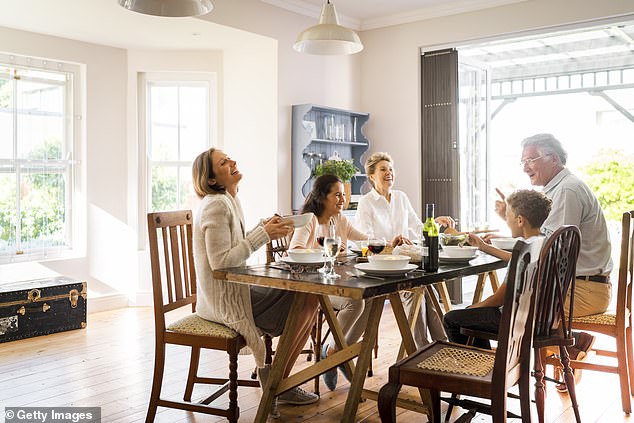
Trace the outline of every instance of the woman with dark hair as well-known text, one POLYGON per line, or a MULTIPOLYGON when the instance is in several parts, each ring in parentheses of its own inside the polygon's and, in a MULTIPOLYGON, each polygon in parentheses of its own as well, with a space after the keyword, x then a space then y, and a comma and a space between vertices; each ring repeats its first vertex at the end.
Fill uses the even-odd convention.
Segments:
MULTIPOLYGON (((340 178, 334 175, 322 175, 315 180, 311 191, 308 195, 302 207, 302 213, 312 212, 313 216, 309 223, 304 227, 296 229, 290 243, 289 248, 320 248, 317 238, 319 225, 333 225, 336 236, 341 238, 342 248, 346 248, 347 240, 366 240, 368 235, 354 228, 350 221, 342 214, 345 198, 343 183, 340 178)), ((348 345, 357 342, 362 335, 367 321, 367 312, 369 312, 369 300, 357 300, 345 297, 331 296, 330 299, 334 308, 340 311, 337 317, 348 345)), ((337 369, 333 369, 323 374, 324 382, 330 390, 335 390, 337 382, 337 369)), ((329 341, 323 348, 322 357, 336 353, 333 342, 329 341)), ((344 366, 340 366, 345 375, 349 380, 349 375, 345 374, 344 366)))
MULTIPOLYGON (((294 298, 294 292, 255 286, 251 286, 214 279, 212 270, 220 268, 243 266, 251 254, 269 241, 289 234, 292 228, 277 215, 263 221, 250 231, 245 231, 242 207, 237 197, 238 185, 244 175, 238 170, 236 162, 220 150, 212 148, 197 156, 192 167, 192 183, 201 203, 194 220, 193 231, 193 248, 197 281, 197 313, 202 318, 223 324, 235 330, 243 336, 255 359, 261 384, 265 385, 269 369, 265 365, 265 347, 261 335, 267 333, 273 336, 281 335, 294 298)), ((300 316, 290 355, 285 365, 284 377, 288 375, 308 337, 316 314, 318 298, 312 295, 307 298, 300 316)), ((294 404, 299 405, 315 403, 319 396, 296 387, 280 395, 277 400, 279 404, 294 404)))

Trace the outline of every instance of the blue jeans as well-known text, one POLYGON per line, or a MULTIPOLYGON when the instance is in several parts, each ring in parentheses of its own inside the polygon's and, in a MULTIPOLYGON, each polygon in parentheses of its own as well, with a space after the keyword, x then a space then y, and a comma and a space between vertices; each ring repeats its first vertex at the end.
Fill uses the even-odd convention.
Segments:
MULTIPOLYGON (((494 333, 498 333, 501 316, 501 307, 483 307, 481 308, 476 308, 453 310, 444 315, 443 322, 449 341, 462 344, 467 344, 468 337, 461 334, 459 329, 464 328, 494 333)), ((473 345, 480 348, 491 349, 490 342, 485 339, 480 339, 476 338, 473 345)))

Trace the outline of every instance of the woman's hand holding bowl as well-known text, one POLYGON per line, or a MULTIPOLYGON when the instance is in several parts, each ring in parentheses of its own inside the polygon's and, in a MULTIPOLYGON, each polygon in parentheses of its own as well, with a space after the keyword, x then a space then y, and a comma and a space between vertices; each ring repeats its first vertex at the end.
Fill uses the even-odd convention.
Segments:
POLYGON ((270 239, 277 239, 283 237, 287 235, 292 231, 294 227, 292 223, 283 221, 279 215, 275 215, 265 221, 264 226, 265 230, 269 236, 270 239))

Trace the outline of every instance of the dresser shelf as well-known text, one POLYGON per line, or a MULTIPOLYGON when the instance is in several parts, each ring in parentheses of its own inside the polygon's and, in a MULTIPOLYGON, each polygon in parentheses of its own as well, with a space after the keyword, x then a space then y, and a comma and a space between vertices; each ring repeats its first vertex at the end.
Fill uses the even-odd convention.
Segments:
POLYGON ((358 196, 371 190, 364 171, 365 154, 369 147, 369 142, 363 133, 363 127, 368 121, 370 114, 310 104, 292 106, 292 206, 293 212, 298 212, 312 187, 314 169, 319 164, 333 156, 348 160, 352 159, 354 164, 361 172, 354 175, 351 181, 351 192, 353 196, 358 196))

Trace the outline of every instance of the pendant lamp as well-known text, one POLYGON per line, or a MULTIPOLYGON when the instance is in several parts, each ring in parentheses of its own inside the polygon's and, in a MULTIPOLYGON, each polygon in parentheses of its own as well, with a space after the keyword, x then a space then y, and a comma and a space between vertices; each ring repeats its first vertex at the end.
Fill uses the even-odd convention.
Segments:
POLYGON ((213 5, 210 0, 118 0, 119 5, 129 10, 150 15, 168 17, 192 17, 207 14, 213 9, 213 5))
POLYGON ((319 20, 319 24, 311 27, 300 33, 293 47, 296 51, 309 54, 324 55, 338 55, 353 54, 362 50, 363 46, 358 35, 352 30, 340 25, 337 16, 335 6, 328 0, 323 6, 319 20))

